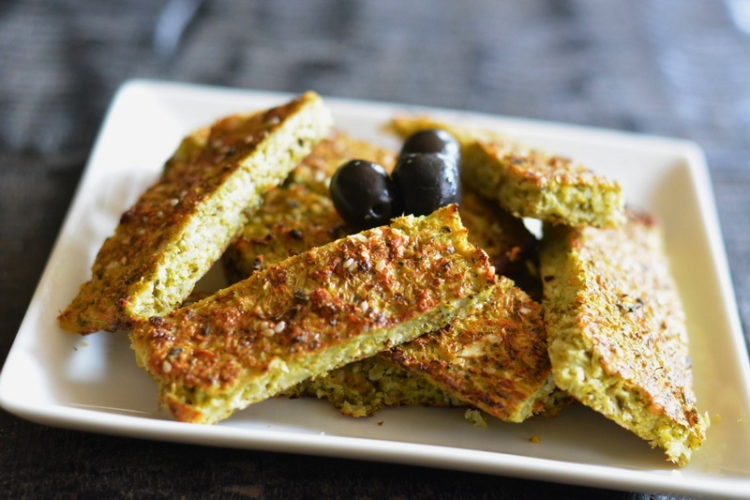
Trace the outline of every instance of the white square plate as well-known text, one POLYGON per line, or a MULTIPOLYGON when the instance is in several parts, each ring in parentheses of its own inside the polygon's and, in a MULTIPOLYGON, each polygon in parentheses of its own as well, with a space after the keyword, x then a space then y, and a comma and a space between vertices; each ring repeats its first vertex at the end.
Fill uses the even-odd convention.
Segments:
POLYGON ((99 333, 84 337, 64 333, 56 324, 56 315, 72 298, 80 283, 89 276, 89 267, 103 239, 112 232, 120 215, 154 179, 183 134, 222 115, 271 106, 286 100, 288 95, 138 80, 125 84, 115 97, 66 220, 0 377, 0 402, 6 410, 36 422, 96 432, 202 444, 373 459, 623 489, 728 496, 750 496, 750 373, 704 158, 696 145, 683 141, 468 113, 328 98, 338 126, 356 136, 396 148, 396 140, 383 133, 380 126, 397 113, 411 110, 502 129, 533 145, 568 155, 621 182, 631 203, 653 211, 665 224, 668 251, 687 312, 699 407, 710 412, 713 422, 706 441, 689 466, 678 470, 667 464, 662 453, 599 415, 578 405, 554 419, 535 418, 520 425, 491 420, 487 429, 476 428, 464 421, 461 409, 402 408, 383 410, 370 419, 347 419, 324 401, 275 399, 254 405, 215 426, 202 426, 176 422, 156 407, 156 387, 144 371, 137 368, 125 334, 99 333), (539 445, 529 442, 532 435, 541 436, 539 445))

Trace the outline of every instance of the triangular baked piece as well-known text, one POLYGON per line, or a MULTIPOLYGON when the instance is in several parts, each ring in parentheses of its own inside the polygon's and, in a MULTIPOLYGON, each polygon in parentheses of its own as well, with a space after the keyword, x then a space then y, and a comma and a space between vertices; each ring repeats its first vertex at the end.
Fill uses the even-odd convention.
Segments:
POLYGON ((501 277, 489 300, 476 306, 473 311, 442 329, 428 333, 406 344, 395 347, 383 355, 409 371, 421 375, 446 392, 504 421, 520 422, 544 410, 544 401, 555 388, 548 357, 545 327, 540 304, 532 300, 508 278, 501 277))
MULTIPOLYGON (((430 335, 435 345, 459 349, 461 343, 473 343, 475 352, 480 344, 487 352, 473 354, 473 359, 457 358, 447 351, 445 360, 435 356, 430 359, 431 367, 423 374, 405 368, 385 354, 340 368, 316 379, 310 379, 285 393, 294 396, 308 395, 326 399, 347 415, 366 416, 385 406, 420 405, 478 404, 491 414, 508 421, 520 421, 544 409, 544 402, 553 388, 539 306, 507 279, 495 297, 496 305, 478 311, 455 326, 430 335), (518 308, 526 312, 526 317, 520 318, 518 308), (465 370, 457 366, 468 360, 465 370), (466 376, 465 384, 457 381, 466 376), (428 371, 434 381, 425 377, 428 371)), ((228 249, 223 259, 228 277, 235 281, 282 260, 346 234, 347 229, 328 196, 309 189, 309 179, 327 179, 341 163, 353 158, 381 161, 392 157, 378 148, 337 132, 316 147, 311 155, 298 166, 285 185, 266 194, 262 205, 228 249)), ((536 293, 541 294, 538 276, 529 277, 527 265, 535 259, 536 241, 521 221, 472 191, 465 189, 460 210, 461 219, 469 231, 469 241, 487 252, 497 272, 519 278, 536 293)), ((404 356, 404 365, 428 362, 420 356, 421 347, 415 347, 412 357, 404 356)))
POLYGON ((663 448, 671 462, 684 466, 704 439, 709 417, 700 414, 696 408, 685 320, 676 287, 670 275, 668 262, 664 252, 660 228, 650 216, 630 213, 626 225, 616 229, 545 227, 541 258, 541 271, 544 284, 544 309, 548 327, 550 356, 556 384, 580 401, 656 446, 663 448))
POLYGON ((105 241, 92 267, 92 279, 83 285, 73 301, 58 318, 63 329, 81 333, 129 327, 136 319, 165 314, 187 297, 196 282, 221 255, 231 239, 247 220, 248 209, 257 206, 263 193, 273 186, 279 184, 330 128, 332 118, 317 94, 309 92, 287 104, 248 116, 236 115, 218 121, 210 128, 197 131, 184 140, 173 157, 168 161, 161 178, 143 194, 131 208, 123 214, 114 235, 105 241))
POLYGON ((525 147, 495 132, 473 127, 465 127, 446 124, 427 117, 402 117, 392 120, 391 127, 396 133, 404 137, 423 129, 443 129, 453 134, 461 144, 462 160, 462 180, 485 197, 495 200, 506 210, 519 217, 537 218, 547 222, 572 226, 590 226, 605 227, 616 226, 624 221, 624 198, 618 183, 564 157, 525 147))
POLYGON ((383 407, 404 406, 474 406, 497 418, 509 422, 520 422, 536 414, 553 416, 569 404, 570 398, 555 388, 547 352, 546 335, 540 304, 532 300, 509 279, 501 277, 489 301, 477 305, 473 311, 443 328, 365 360, 347 365, 316 379, 309 379, 286 394, 293 396, 306 395, 328 400, 344 414, 355 417, 368 417, 383 407))
POLYGON ((311 250, 252 274, 249 278, 192 305, 138 325, 130 337, 139 365, 145 367, 160 387, 160 400, 179 421, 211 423, 227 417, 235 410, 275 395, 310 376, 318 376, 347 363, 362 359, 441 327, 471 310, 475 303, 485 301, 494 288, 495 276, 486 254, 469 243, 455 204, 423 217, 403 216, 389 225, 359 233, 311 250))

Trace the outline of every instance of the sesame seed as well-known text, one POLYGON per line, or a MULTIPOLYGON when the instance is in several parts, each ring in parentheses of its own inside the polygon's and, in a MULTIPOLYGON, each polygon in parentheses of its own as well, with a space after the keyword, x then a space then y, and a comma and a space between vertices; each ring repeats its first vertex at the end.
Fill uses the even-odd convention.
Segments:
POLYGON ((364 312, 368 310, 369 308, 369 303, 366 301, 364 301, 359 304, 359 306, 360 310, 364 312))
POLYGON ((172 206, 176 206, 179 202, 180 201, 176 198, 173 198, 169 199, 169 204, 172 206))
POLYGON ((274 329, 275 333, 279 333, 283 331, 286 327, 286 325, 285 321, 282 321, 278 323, 274 329))
POLYGON ((355 260, 353 258, 349 258, 343 263, 343 267, 347 270, 351 272, 352 271, 356 268, 357 264, 355 260))
POLYGON ((522 307, 518 310, 523 314, 528 314, 532 311, 531 310, 525 307, 522 307))
POLYGON ((162 371, 165 373, 170 373, 172 369, 172 366, 170 362, 165 360, 162 365, 162 371))
POLYGON ((265 328, 261 332, 263 336, 270 337, 274 335, 275 333, 274 329, 269 328, 265 328))

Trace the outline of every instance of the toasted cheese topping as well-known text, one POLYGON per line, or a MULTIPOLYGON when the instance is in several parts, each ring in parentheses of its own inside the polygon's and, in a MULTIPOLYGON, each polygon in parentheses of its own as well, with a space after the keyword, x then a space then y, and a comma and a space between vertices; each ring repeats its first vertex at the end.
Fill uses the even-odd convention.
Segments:
POLYGON ((486 254, 469 243, 455 206, 447 206, 426 217, 404 217, 395 220, 393 224, 353 235, 288 259, 195 304, 141 324, 130 335, 138 360, 160 385, 161 400, 178 420, 212 423, 249 404, 274 395, 311 376, 318 376, 347 363, 359 360, 443 326, 466 312, 478 301, 485 301, 496 281, 486 254))
MULTIPOLYGON (((233 282, 245 278, 253 272, 314 247, 330 242, 350 232, 334 207, 329 197, 318 194, 304 185, 293 184, 268 191, 264 196, 262 204, 228 248, 223 259, 228 278, 233 282)), ((469 231, 469 240, 487 252, 497 272, 521 280, 525 287, 535 291, 541 286, 535 278, 528 275, 527 264, 537 260, 537 242, 520 220, 513 217, 473 192, 465 189, 460 210, 462 220, 469 231)))
POLYGON ((304 185, 292 184, 287 187, 273 189, 264 195, 262 204, 243 228, 238 236, 229 246, 222 259, 228 280, 234 282, 244 279, 253 273, 317 246, 321 246, 349 233, 329 197, 317 193, 304 185))
POLYGON ((550 338, 549 351, 556 383, 576 398, 656 446, 663 448, 671 462, 684 466, 705 437, 708 420, 696 408, 684 315, 675 285, 671 277, 659 227, 651 217, 630 213, 627 224, 617 229, 572 228, 556 227, 545 228, 541 264, 544 287, 544 305, 550 338))
POLYGON ((308 93, 288 104, 249 116, 236 115, 220 120, 208 130, 200 130, 185 139, 167 165, 161 178, 140 197, 133 207, 124 213, 114 235, 105 241, 92 267, 92 279, 82 286, 77 296, 59 318, 62 327, 73 332, 88 333, 98 330, 112 330, 130 326, 136 319, 165 314, 180 303, 191 291, 195 283, 220 256, 231 239, 247 220, 247 209, 258 205, 261 194, 282 181, 294 167, 328 131, 332 120, 317 94, 308 93))
MULTIPOLYGON (((344 162, 353 159, 363 159, 381 164, 389 171, 393 166, 395 155, 372 144, 352 138, 339 131, 334 131, 329 137, 321 142, 294 170, 283 186, 266 193, 260 206, 225 253, 223 260, 229 281, 241 280, 256 271, 313 247, 332 241, 350 232, 334 207, 328 195, 327 183, 334 172, 344 162)), ((535 264, 537 259, 536 240, 520 220, 470 189, 464 189, 460 211, 462 221, 469 231, 469 240, 487 252, 498 273, 507 275, 535 294, 540 286, 536 277, 529 277, 529 263, 535 264)))
POLYGON ((509 279, 501 277, 489 301, 477 305, 474 311, 444 328, 427 334, 411 342, 394 348, 384 355, 409 371, 420 374, 448 393, 504 421, 520 422, 543 409, 543 402, 555 388, 547 352, 546 333, 540 304, 532 300, 509 279))
POLYGON ((540 219, 550 223, 574 226, 616 226, 624 221, 624 199, 619 184, 561 156, 525 147, 494 132, 475 128, 450 125, 424 117, 403 117, 392 120, 391 128, 402 136, 407 136, 419 130, 430 128, 444 129, 454 134, 461 144, 463 161, 462 180, 485 197, 495 200, 504 208, 518 217, 530 217, 540 219))
POLYGON ((378 162, 389 171, 393 165, 394 157, 390 152, 369 143, 352 138, 340 131, 335 130, 315 148, 292 172, 284 185, 265 194, 259 208, 246 224, 237 238, 231 243, 222 259, 227 277, 231 283, 245 278, 256 271, 314 247, 323 245, 350 233, 328 195, 328 184, 332 175, 342 163, 355 158, 378 162))
MULTIPOLYGON (((267 192, 262 205, 237 239, 230 246, 223 259, 228 277, 235 281, 315 246, 322 245, 344 234, 347 230, 329 198, 293 181, 294 174, 290 177, 291 185, 267 192)), ((378 369, 365 368, 359 363, 353 363, 315 380, 309 380, 291 392, 295 395, 305 394, 327 399, 348 415, 361 416, 368 415, 385 406, 434 404, 441 406, 454 399, 416 370, 404 371, 398 364, 384 359, 367 361, 378 369), (378 372, 377 379, 368 378, 369 374, 378 372)), ((461 218, 469 231, 469 241, 487 252, 497 272, 519 278, 537 294, 541 296, 540 283, 528 275, 527 264, 536 260, 536 239, 530 234, 521 221, 470 190, 465 190, 460 210, 461 218)), ((494 406, 490 412, 506 420, 519 421, 545 409, 543 402, 553 387, 548 365, 541 382, 534 374, 503 365, 502 346, 489 340, 476 343, 475 348, 488 349, 480 357, 507 372, 505 378, 493 373, 480 373, 475 385, 458 390, 445 383, 444 388, 459 397, 476 390, 476 384, 489 390, 503 390, 501 395, 476 394, 464 400, 469 402, 485 400, 494 406), (501 384, 517 386, 510 395, 501 384)), ((314 167, 316 172, 332 172, 344 161, 354 158, 376 160, 389 155, 336 132, 332 137, 318 145, 314 151, 294 172, 314 167)), ((464 337, 496 337, 493 327, 510 313, 496 308, 478 312, 468 331, 450 329, 444 341, 458 343, 456 331, 461 331, 464 337)), ((512 333, 519 335, 518 343, 527 342, 530 349, 542 350, 544 363, 547 359, 545 336, 538 333, 539 324, 529 320, 526 325, 519 323, 512 333)), ((471 378, 475 363, 464 372, 443 374, 446 379, 471 378)), ((514 289, 511 296, 529 303, 539 319, 538 305, 514 289)), ((510 297, 497 302, 498 307, 514 302, 510 297)))

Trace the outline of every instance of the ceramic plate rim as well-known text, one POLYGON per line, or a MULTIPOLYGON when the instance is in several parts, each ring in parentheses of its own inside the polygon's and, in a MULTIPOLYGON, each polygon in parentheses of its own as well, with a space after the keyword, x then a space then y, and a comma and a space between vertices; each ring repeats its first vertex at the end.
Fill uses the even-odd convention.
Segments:
MULTIPOLYGON (((0 405, 9 412, 35 422, 55 426, 125 436, 208 445, 334 456, 368 460, 375 460, 470 471, 609 488, 661 491, 686 494, 740 496, 750 491, 750 480, 716 477, 687 478, 676 475, 651 474, 642 471, 446 446, 341 436, 309 434, 215 426, 202 426, 107 413, 56 404, 38 404, 21 401, 7 390, 13 376, 9 363, 19 349, 21 335, 34 335, 23 327, 37 311, 35 307, 53 262, 58 258, 60 237, 71 223, 71 217, 102 147, 103 140, 111 126, 119 103, 132 92, 145 89, 175 92, 207 92, 249 95, 272 99, 284 98, 292 94, 139 79, 124 82, 113 98, 50 256, 0 376, 0 405)), ((684 156, 697 183, 699 210, 706 230, 713 266, 721 291, 721 301, 737 353, 745 399, 750 401, 750 371, 736 303, 707 167, 701 149, 690 141, 518 118, 439 108, 341 98, 326 98, 330 103, 362 110, 414 110, 438 114, 503 120, 509 123, 571 134, 593 135, 608 140, 634 139, 643 148, 662 148, 684 156)))

